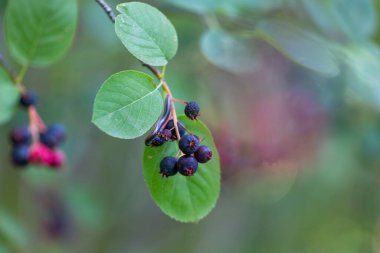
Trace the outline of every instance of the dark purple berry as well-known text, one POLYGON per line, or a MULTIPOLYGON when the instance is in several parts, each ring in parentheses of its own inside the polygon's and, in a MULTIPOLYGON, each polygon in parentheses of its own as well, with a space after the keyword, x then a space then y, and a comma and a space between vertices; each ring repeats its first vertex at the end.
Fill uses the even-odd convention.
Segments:
POLYGON ((19 101, 22 106, 27 107, 35 105, 37 101, 37 94, 33 91, 26 91, 26 92, 22 94, 19 101))
MULTIPOLYGON (((176 130, 175 132, 174 124, 173 120, 169 120, 165 128, 171 130, 172 136, 172 140, 173 140, 177 139, 176 130)), ((186 132, 185 126, 184 125, 181 121, 177 121, 177 124, 180 136, 182 137, 186 132)))
POLYGON ((152 139, 151 144, 153 146, 160 146, 164 144, 165 142, 165 140, 158 135, 157 135, 152 139))
POLYGON ((13 129, 10 135, 10 138, 13 144, 30 144, 32 138, 31 133, 28 127, 24 126, 22 126, 13 129))
POLYGON ((212 152, 209 147, 203 145, 198 148, 198 149, 194 154, 194 156, 199 163, 205 163, 212 159, 212 152))
POLYGON ((13 148, 12 155, 12 161, 15 165, 20 166, 24 166, 28 164, 29 149, 28 145, 24 145, 18 145, 13 148))
POLYGON ((183 136, 182 136, 179 142, 179 147, 182 152, 187 155, 190 155, 196 152, 199 147, 199 140, 196 135, 187 134, 183 136))
POLYGON ((191 176, 195 174, 197 170, 198 166, 198 163, 196 159, 192 156, 190 156, 184 155, 178 159, 177 166, 177 168, 180 173, 181 174, 185 176, 191 176))
POLYGON ((163 129, 159 134, 160 137, 166 141, 170 140, 172 138, 172 134, 171 130, 167 129, 163 129))
POLYGON ((160 174, 163 176, 167 177, 175 175, 178 172, 177 167, 177 159, 174 157, 167 156, 162 159, 160 163, 160 174))
POLYGON ((53 148, 60 144, 66 137, 66 131, 64 127, 60 124, 54 124, 50 126, 49 126, 47 130, 44 132, 40 133, 40 141, 47 146, 51 148, 53 148))
POLYGON ((198 115, 199 117, 200 108, 198 103, 194 101, 191 101, 187 103, 184 110, 186 116, 192 120, 197 119, 198 115))
POLYGON ((58 142, 61 142, 65 140, 66 138, 66 130, 65 128, 62 124, 56 123, 54 124, 53 124, 48 128, 48 132, 49 132, 54 135, 58 142))

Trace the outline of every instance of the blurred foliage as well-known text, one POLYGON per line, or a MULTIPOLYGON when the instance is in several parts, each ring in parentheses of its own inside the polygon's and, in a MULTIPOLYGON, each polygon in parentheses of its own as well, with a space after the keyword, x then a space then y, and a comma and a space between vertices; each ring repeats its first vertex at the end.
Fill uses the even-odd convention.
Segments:
MULTIPOLYGON (((70 137, 65 147, 69 158, 68 167, 58 173, 33 168, 24 172, 13 169, 9 161, 8 133, 12 127, 26 122, 26 113, 20 109, 15 112, 15 119, 0 128, 0 252, 236 252, 363 253, 380 251, 379 211, 380 127, 379 110, 380 50, 379 1, 363 0, 199 0, 195 1, 171 0, 149 2, 168 16, 178 31, 179 44, 178 53, 168 67, 166 77, 178 99, 199 100, 202 106, 202 120, 211 125, 221 157, 223 176, 221 196, 213 212, 198 224, 181 224, 167 218, 154 204, 143 181, 141 160, 144 140, 123 141, 107 137, 91 124, 92 103, 99 86, 109 75, 118 71, 137 68, 145 71, 117 39, 111 23, 94 1, 79 1, 79 20, 74 44, 67 55, 56 64, 44 70, 31 69, 24 84, 40 93, 39 110, 48 123, 56 119, 67 126, 70 137), (205 38, 215 40, 205 47, 205 38)), ((1 31, 0 49, 8 58, 1 31)), ((6 0, 0 2, 2 21, 6 0)), ((122 1, 109 1, 113 7, 122 1)))

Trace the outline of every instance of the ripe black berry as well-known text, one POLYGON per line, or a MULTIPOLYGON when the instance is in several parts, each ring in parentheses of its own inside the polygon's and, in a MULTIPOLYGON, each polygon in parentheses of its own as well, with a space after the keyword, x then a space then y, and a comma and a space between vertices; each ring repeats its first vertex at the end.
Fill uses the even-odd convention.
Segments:
POLYGON ((32 139, 31 133, 28 127, 24 126, 23 126, 13 129, 10 135, 10 138, 13 144, 29 144, 31 141, 31 137, 32 139))
POLYGON ((162 159, 160 163, 160 174, 163 176, 167 177, 175 175, 178 172, 177 167, 177 159, 174 157, 167 156, 162 159))
POLYGON ((158 135, 157 135, 152 139, 151 144, 153 146, 160 146, 164 144, 165 142, 165 140, 158 135))
POLYGON ((179 142, 179 147, 181 151, 185 154, 190 155, 197 151, 197 150, 199 147, 199 140, 195 135, 187 134, 183 136, 182 136, 179 142))
POLYGON ((191 101, 187 103, 184 110, 186 116, 192 120, 197 119, 197 118, 199 115, 200 108, 198 103, 194 101, 191 101))
MULTIPOLYGON (((165 128, 171 130, 173 140, 177 139, 176 131, 175 130, 174 126, 174 122, 173 120, 169 120, 165 128)), ((184 125, 181 121, 177 121, 177 124, 180 136, 181 137, 185 134, 186 130, 184 125)))
POLYGON ((41 133, 40 135, 40 139, 42 143, 51 148, 53 148, 60 144, 66 137, 66 131, 64 127, 60 124, 54 124, 50 126, 49 127, 46 131, 41 133))
POLYGON ((194 156, 199 163, 205 163, 212 159, 212 152, 209 147, 203 145, 198 148, 198 149, 194 154, 194 156))
POLYGON ((22 94, 19 101, 22 106, 27 107, 31 106, 36 104, 37 100, 37 94, 33 91, 26 91, 26 92, 22 94))
POLYGON ((167 129, 163 129, 159 134, 159 138, 160 137, 166 141, 170 140, 172 138, 172 134, 171 130, 167 129))
POLYGON ((20 166, 24 166, 28 164, 29 149, 28 146, 23 144, 24 145, 18 145, 13 148, 12 155, 12 160, 14 164, 20 166))
POLYGON ((198 166, 198 163, 196 159, 192 156, 190 156, 184 155, 178 159, 177 166, 177 168, 180 173, 181 174, 185 176, 191 176, 195 174, 197 170, 198 166))

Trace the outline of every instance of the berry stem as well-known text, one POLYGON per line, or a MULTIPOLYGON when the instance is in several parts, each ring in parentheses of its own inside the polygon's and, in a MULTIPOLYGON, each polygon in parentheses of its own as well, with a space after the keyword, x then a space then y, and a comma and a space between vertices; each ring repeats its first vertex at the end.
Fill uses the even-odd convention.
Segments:
MULTIPOLYGON (((160 70, 153 66, 144 62, 140 61, 142 65, 143 66, 149 69, 158 79, 162 84, 163 89, 166 94, 170 96, 174 99, 171 92, 169 87, 164 78, 166 68, 166 64, 162 69, 162 73, 160 70)), ((112 9, 106 1, 107 0, 95 0, 106 13, 113 24, 114 22, 115 24, 115 15, 112 10, 112 9)), ((170 110, 171 117, 172 116, 175 129, 177 137, 177 141, 179 141, 180 137, 179 130, 177 124, 178 121, 176 112, 175 109, 174 102, 172 99, 171 103, 170 110)))
POLYGON ((184 104, 185 105, 189 103, 186 101, 174 98, 173 97, 173 101, 179 103, 184 104))
POLYGON ((18 81, 18 79, 14 73, 10 66, 6 61, 1 53, 0 54, 0 64, 8 75, 12 82, 17 88, 22 95, 26 90, 26 89, 22 84, 22 83, 18 81))
POLYGON ((43 121, 39 115, 35 107, 33 106, 29 106, 28 111, 30 122, 29 121, 30 130, 32 135, 33 143, 37 143, 39 140, 39 132, 43 131, 47 128, 46 127, 43 121))

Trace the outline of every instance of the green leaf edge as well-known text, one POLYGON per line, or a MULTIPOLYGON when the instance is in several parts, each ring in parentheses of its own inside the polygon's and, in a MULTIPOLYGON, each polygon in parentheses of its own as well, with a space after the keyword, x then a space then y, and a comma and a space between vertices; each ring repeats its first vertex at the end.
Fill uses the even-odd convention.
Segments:
POLYGON ((9 37, 7 34, 7 24, 6 24, 8 19, 7 16, 10 15, 8 10, 10 6, 8 2, 7 5, 5 9, 3 20, 4 25, 3 26, 4 34, 6 45, 13 59, 18 63, 23 66, 32 66, 38 68, 48 67, 48 66, 52 65, 60 60, 64 58, 64 57, 68 52, 72 46, 76 34, 78 23, 78 14, 79 10, 78 6, 78 2, 76 0, 75 8, 75 12, 74 31, 71 35, 70 42, 64 50, 59 54, 57 54, 55 58, 46 61, 34 63, 32 59, 27 59, 23 56, 18 53, 14 52, 9 45, 10 44, 9 37))
MULTIPOLYGON (((150 79, 151 83, 156 86, 155 88, 150 94, 157 91, 161 86, 159 85, 157 85, 153 82, 154 78, 151 76, 143 72, 135 70, 123 70, 113 74, 104 81, 101 86, 97 92, 97 93, 94 100, 92 114, 91 122, 100 130, 104 133, 112 137, 120 139, 129 140, 138 138, 145 134, 146 132, 141 134, 142 135, 137 136, 134 138, 124 138, 119 136, 113 135, 110 134, 106 132, 101 128, 99 127, 95 121, 94 116, 94 111, 96 98, 99 92, 102 88, 105 83, 115 75, 125 72, 133 72, 138 73, 144 75, 149 79, 150 79)), ((152 127, 154 125, 153 123, 152 127)), ((149 130, 146 131, 148 132, 149 130)))
POLYGON ((132 54, 134 57, 143 62, 154 66, 164 66, 168 64, 169 60, 173 58, 177 53, 178 49, 178 35, 176 30, 174 26, 171 21, 167 18, 167 16, 158 9, 155 7, 149 4, 136 1, 132 1, 132 2, 121 3, 116 6, 116 10, 120 12, 121 13, 117 15, 115 19, 115 30, 116 28, 116 23, 118 22, 118 18, 120 15, 124 15, 124 13, 120 10, 123 5, 131 4, 136 3, 146 5, 157 10, 158 12, 162 14, 165 19, 167 20, 169 25, 171 26, 175 33, 176 44, 176 48, 173 54, 174 55, 172 55, 168 57, 165 55, 164 57, 165 61, 164 61, 160 64, 152 64, 148 62, 144 62, 141 58, 140 60, 141 57, 138 57, 133 53, 122 43, 126 48, 128 52, 132 54))

